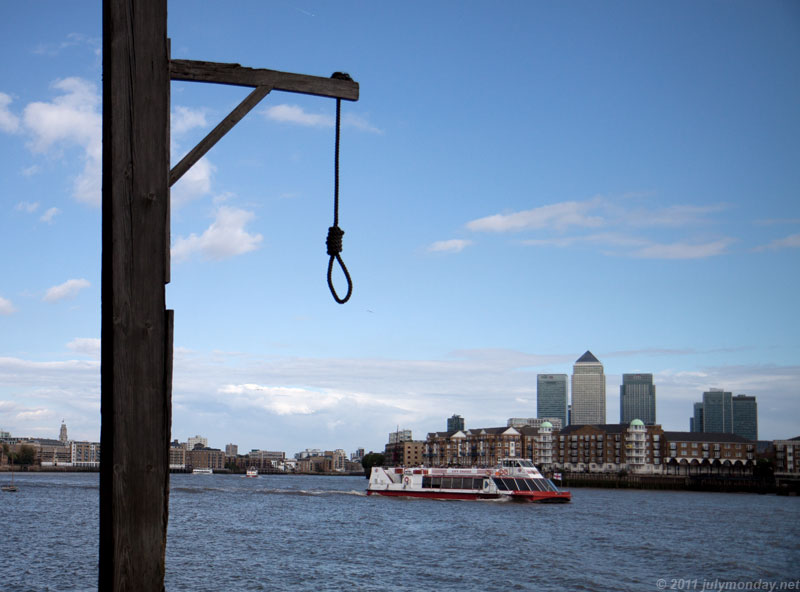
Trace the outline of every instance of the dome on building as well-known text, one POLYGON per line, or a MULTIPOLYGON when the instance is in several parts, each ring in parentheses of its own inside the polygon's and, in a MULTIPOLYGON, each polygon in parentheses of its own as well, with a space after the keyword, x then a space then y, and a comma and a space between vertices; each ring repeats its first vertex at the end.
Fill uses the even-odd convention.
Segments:
POLYGON ((547 421, 544 421, 541 425, 540 427, 544 429, 552 429, 553 426, 551 422, 547 421))
POLYGON ((630 426, 644 426, 644 424, 641 420, 637 419, 635 419, 631 421, 630 426))

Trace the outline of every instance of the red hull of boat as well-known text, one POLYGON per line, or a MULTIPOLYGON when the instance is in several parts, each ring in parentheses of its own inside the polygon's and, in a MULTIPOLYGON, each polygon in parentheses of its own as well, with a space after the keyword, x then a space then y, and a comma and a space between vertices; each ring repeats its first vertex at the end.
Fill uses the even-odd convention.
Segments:
POLYGON ((411 491, 407 490, 368 490, 366 494, 400 497, 409 497, 448 500, 489 500, 507 497, 513 501, 520 502, 543 503, 567 503, 571 501, 571 494, 567 492, 516 492, 512 495, 452 492, 411 491))

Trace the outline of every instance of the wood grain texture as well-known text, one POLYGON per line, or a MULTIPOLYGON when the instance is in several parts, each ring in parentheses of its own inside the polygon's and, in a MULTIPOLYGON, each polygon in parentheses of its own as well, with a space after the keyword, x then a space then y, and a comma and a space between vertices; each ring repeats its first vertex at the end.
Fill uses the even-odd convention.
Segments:
POLYGON ((166 0, 103 0, 103 156, 101 416, 100 537, 99 589, 114 591, 163 591, 168 503, 168 450, 170 433, 171 315, 166 312, 164 283, 168 276, 168 185, 169 65, 166 31, 166 0))
POLYGON ((343 80, 284 72, 266 69, 254 69, 235 64, 188 60, 170 60, 170 76, 172 80, 205 82, 252 87, 267 86, 275 90, 336 98, 353 101, 359 98, 359 84, 351 80, 343 80))

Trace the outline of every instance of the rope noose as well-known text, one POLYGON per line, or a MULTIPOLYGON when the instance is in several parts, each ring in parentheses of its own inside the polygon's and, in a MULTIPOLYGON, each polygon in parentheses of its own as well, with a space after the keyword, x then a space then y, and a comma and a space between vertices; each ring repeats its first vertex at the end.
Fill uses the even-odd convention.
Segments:
MULTIPOLYGON (((342 240, 344 232, 338 225, 339 195, 339 153, 341 110, 341 99, 337 98, 336 103, 335 158, 334 217, 333 226, 329 227, 326 241, 327 253, 330 257, 327 272, 327 282, 333 298, 340 304, 346 303, 352 294, 353 286, 351 277, 340 255, 342 248, 342 240), (339 297, 333 284, 332 275, 334 261, 338 262, 345 276, 347 283, 347 292, 343 299, 339 297)), ((344 80, 353 80, 348 74, 336 72, 330 78, 344 80)))

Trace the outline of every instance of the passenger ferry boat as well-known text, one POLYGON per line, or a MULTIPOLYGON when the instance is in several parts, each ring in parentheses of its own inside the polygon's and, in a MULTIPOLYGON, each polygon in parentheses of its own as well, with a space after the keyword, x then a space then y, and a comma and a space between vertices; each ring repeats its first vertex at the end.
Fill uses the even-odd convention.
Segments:
POLYGON ((250 467, 246 472, 246 477, 251 478, 257 478, 259 475, 258 471, 259 470, 254 467, 250 467))
POLYGON ((194 468, 192 472, 195 475, 213 475, 213 470, 210 468, 194 468))
POLYGON ((493 499, 506 499, 518 501, 553 503, 565 503, 571 501, 571 492, 560 491, 552 482, 541 474, 531 461, 517 458, 500 459, 497 466, 493 468, 434 468, 372 467, 367 494, 372 495, 468 500, 493 499))

